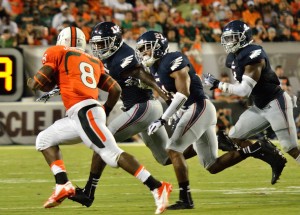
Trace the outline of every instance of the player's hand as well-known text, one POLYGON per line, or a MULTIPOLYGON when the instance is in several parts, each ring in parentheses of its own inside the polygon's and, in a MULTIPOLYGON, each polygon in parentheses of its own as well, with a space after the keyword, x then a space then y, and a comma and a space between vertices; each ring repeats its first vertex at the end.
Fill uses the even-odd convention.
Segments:
POLYGON ((168 125, 171 126, 171 130, 174 131, 178 123, 183 115, 187 110, 188 109, 180 108, 177 112, 172 115, 172 116, 168 121, 168 125))
POLYGON ((214 90, 214 89, 218 88, 218 86, 220 82, 219 80, 215 78, 212 74, 208 73, 207 73, 203 75, 204 79, 204 84, 210 87, 211 87, 210 90, 214 90))
POLYGON ((58 95, 60 95, 60 89, 57 87, 54 88, 54 89, 49 92, 44 94, 40 97, 37 99, 35 100, 38 102, 45 102, 45 103, 52 97, 58 95))
POLYGON ((157 120, 152 123, 149 126, 147 131, 148 135, 150 135, 154 133, 162 126, 166 124, 166 120, 160 118, 160 119, 157 120))
POLYGON ((125 86, 129 86, 127 87, 132 86, 139 86, 140 84, 140 80, 135 78, 129 77, 131 78, 128 78, 125 82, 124 80, 125 86))
POLYGON ((182 116, 187 110, 187 109, 180 108, 175 114, 174 113, 172 117, 173 119, 175 121, 179 120, 182 116))

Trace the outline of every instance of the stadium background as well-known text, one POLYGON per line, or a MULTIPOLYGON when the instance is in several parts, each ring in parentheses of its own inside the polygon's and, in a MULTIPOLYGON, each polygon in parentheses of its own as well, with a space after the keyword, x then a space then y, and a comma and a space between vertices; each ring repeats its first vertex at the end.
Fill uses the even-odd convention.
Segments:
MULTIPOLYGON (((53 185, 53 177, 42 155, 36 152, 34 145, 35 139, 37 134, 56 120, 64 116, 65 111, 58 96, 47 103, 38 103, 34 101, 41 93, 34 95, 27 89, 25 80, 39 69, 44 50, 55 42, 57 32, 49 27, 50 38, 41 38, 35 34, 35 29, 40 34, 42 28, 36 27, 32 34, 35 40, 18 42, 17 46, 13 49, 8 50, 2 39, 4 31, 2 22, 0 28, 0 171, 0 215, 34 215, 43 214, 68 215, 77 214, 128 215, 153 214, 154 206, 151 194, 131 176, 119 170, 108 168, 103 173, 93 206, 86 208, 67 200, 59 207, 52 210, 46 210, 42 207, 43 203, 48 196, 53 185), (16 61, 12 64, 18 73, 16 87, 18 92, 16 96, 6 96, 3 72, 7 74, 6 62, 8 53, 14 56, 16 61)), ((300 173, 298 164, 287 156, 288 163, 279 182, 275 185, 270 184, 271 171, 268 165, 251 158, 217 175, 211 175, 200 166, 197 158, 188 160, 192 192, 196 209, 187 211, 168 211, 164 214, 179 214, 232 215, 236 214, 249 215, 255 214, 260 215, 270 214, 277 215, 299 215, 299 202, 300 192, 299 181, 300 173)), ((266 0, 244 1, 240 0, 234 1, 195 0, 171 1, 150 0, 145 2, 146 7, 134 7, 135 12, 141 11, 149 16, 148 9, 161 3, 172 2, 174 6, 166 8, 168 17, 176 19, 175 27, 184 28, 196 16, 208 25, 199 32, 203 35, 201 54, 202 58, 203 72, 210 72, 218 77, 223 72, 229 72, 224 66, 226 54, 219 43, 220 28, 224 24, 224 20, 215 20, 223 11, 235 13, 231 18, 241 18, 243 11, 247 11, 252 3, 263 16, 264 8, 272 5, 280 20, 279 27, 291 29, 296 41, 290 42, 262 42, 258 30, 264 26, 267 32, 272 26, 263 20, 263 25, 259 24, 252 26, 255 33, 255 41, 263 46, 269 55, 272 67, 282 65, 285 71, 285 75, 289 77, 295 94, 299 97, 300 85, 300 61, 299 57, 300 41, 300 1, 266 0), (195 2, 197 9, 187 9, 193 17, 179 17, 179 6, 188 2, 186 9, 191 7, 190 2, 195 2), (234 5, 239 5, 239 11, 234 11, 234 5), (293 16, 293 22, 285 22, 293 16)), ((3 14, 2 5, 11 3, 13 21, 19 15, 26 19, 40 17, 48 19, 44 12, 46 8, 53 8, 50 18, 60 11, 61 4, 67 4, 73 12, 94 4, 114 4, 117 0, 58 1, 26 0, 0 0, 0 20, 3 14), (19 10, 20 5, 24 6, 26 13, 19 10)), ((74 146, 61 146, 70 178, 75 185, 83 186, 87 179, 92 151, 87 149, 82 143, 74 146)), ((136 156, 155 176, 171 182, 174 186, 174 190, 171 196, 171 203, 176 202, 178 195, 177 182, 172 166, 161 167, 154 160, 149 150, 142 144, 120 144, 120 147, 136 156)), ((213 101, 218 108, 228 108, 232 110, 233 122, 237 119, 242 109, 239 103, 228 103, 213 101)), ((171 50, 182 50, 187 39, 182 29, 176 42, 171 44, 171 50)), ((97 21, 114 20, 121 26, 121 21, 115 20, 112 16, 113 9, 109 7, 101 7, 101 12, 106 12, 109 16, 99 15, 97 21)), ((87 14, 84 10, 82 14, 78 13, 75 21, 77 25, 83 26, 87 14)), ((24 23, 17 22, 21 34, 26 30, 24 23)), ((131 35, 128 31, 124 38, 133 46, 131 35)), ((115 117, 119 112, 120 102, 110 116, 115 117)), ((299 115, 300 104, 298 99, 298 107, 295 111, 295 115, 299 115)), ((94 16, 94 9, 87 8, 87 12, 94 16)), ((282 41, 290 40, 283 36, 279 35, 282 41)), ((212 96, 211 92, 206 89, 207 96, 212 96)), ((129 1, 131 3, 142 2, 137 0, 129 1)), ((151 11, 157 17, 157 10, 151 11)), ((35 27, 40 22, 34 22, 35 27)), ((272 141, 278 145, 278 141, 272 141)))
MULTIPOLYGON (((42 94, 38 91, 35 95, 27 89, 25 80, 29 77, 32 77, 41 66, 41 57, 48 46, 28 46, 20 45, 22 60, 16 64, 22 68, 16 72, 21 72, 22 83, 19 87, 23 95, 11 102, 4 102, 7 98, 3 95, 0 96, 0 145, 15 144, 33 144, 37 134, 58 119, 64 116, 64 109, 59 96, 46 103, 35 102, 36 98, 42 94)), ((273 68, 277 65, 282 65, 285 69, 285 73, 289 78, 294 91, 293 93, 299 97, 300 93, 300 59, 299 57, 300 43, 291 43, 264 43, 262 45, 269 54, 271 64, 273 68)), ((224 71, 229 71, 225 66, 226 55, 221 45, 217 43, 207 43, 203 45, 203 72, 209 72, 213 74, 217 77, 224 71)), ((223 108, 230 109, 232 113, 231 115, 233 124, 237 120, 240 114, 245 108, 238 102, 233 102, 229 103, 225 102, 214 101, 217 108, 223 108)), ((121 102, 119 102, 112 112, 109 120, 113 118, 120 113, 121 102)), ((170 43, 170 51, 179 50, 177 43, 170 43)), ((6 53, 8 49, 0 49, 0 56, 6 53)), ((295 111, 295 116, 299 114, 299 110, 300 104, 295 111)), ((212 93, 206 88, 207 95, 211 97, 212 93)), ((105 95, 98 98, 102 101, 105 100, 105 95)), ((0 87, 4 88, 4 81, 0 87)), ((130 46, 135 47, 133 42, 130 46)))
MULTIPOLYGON (((225 66, 226 55, 220 44, 220 36, 221 30, 227 22, 236 19, 241 19, 252 28, 254 42, 263 46, 269 55, 273 70, 278 64, 282 66, 291 83, 294 95, 300 95, 300 62, 299 58, 300 24, 300 2, 291 0, 240 0, 236 1, 228 0, 149 0, 145 1, 137 0, 76 0, 72 1, 50 0, 45 1, 37 0, 0 0, 0 127, 0 145, 13 144, 33 144, 37 133, 52 124, 54 120, 64 116, 64 110, 58 96, 46 104, 33 102, 41 93, 32 94, 26 86, 26 79, 33 76, 40 67, 42 54, 48 46, 55 44, 58 33, 63 27, 74 25, 82 29, 88 40, 92 27, 100 21, 113 21, 122 27, 125 42, 134 47, 134 42, 138 35, 150 29, 163 32, 170 42, 171 50, 178 50, 183 52, 189 57, 199 76, 208 71, 218 77, 223 73, 232 74, 225 66), (16 78, 12 80, 14 89, 8 93, 5 84, 9 81, 11 68, 16 78), (13 59, 13 66, 9 68, 9 62, 13 59), (275 37, 271 37, 271 33, 275 31, 275 37), (7 60, 7 54, 12 58, 7 60)), ((217 108, 227 110, 232 124, 235 122, 245 107, 239 102, 224 102, 214 101, 217 108)), ((111 119, 119 112, 120 102, 111 114, 111 119)), ((295 118, 299 116, 299 107, 295 111, 295 118)), ((212 92, 206 89, 207 95, 212 98, 212 92)), ((99 99, 105 99, 105 95, 99 99)))

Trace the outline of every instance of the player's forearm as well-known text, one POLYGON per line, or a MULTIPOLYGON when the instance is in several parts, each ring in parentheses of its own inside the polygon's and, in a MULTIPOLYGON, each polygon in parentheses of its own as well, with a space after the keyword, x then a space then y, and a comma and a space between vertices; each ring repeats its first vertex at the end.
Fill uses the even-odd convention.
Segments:
POLYGON ((255 86, 257 82, 248 76, 246 76, 244 75, 241 83, 233 84, 222 82, 219 83, 218 88, 225 92, 233 94, 244 97, 244 96, 248 96, 251 94, 252 90, 255 86))
POLYGON ((105 106, 106 106, 112 109, 115 106, 119 99, 121 94, 121 90, 120 86, 116 83, 114 87, 111 89, 110 90, 108 93, 107 102, 106 100, 105 106))

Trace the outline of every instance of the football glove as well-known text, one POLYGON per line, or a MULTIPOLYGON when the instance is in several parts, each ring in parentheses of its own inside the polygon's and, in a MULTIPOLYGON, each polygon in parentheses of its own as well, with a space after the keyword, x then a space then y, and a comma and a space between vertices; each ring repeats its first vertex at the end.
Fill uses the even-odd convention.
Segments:
POLYGON ((166 120, 165 120, 161 118, 151 123, 151 125, 149 125, 147 132, 149 136, 154 133, 162 126, 166 124, 166 120))
POLYGON ((46 103, 51 97, 58 95, 60 95, 60 89, 57 87, 54 88, 54 89, 49 92, 46 93, 41 96, 37 99, 35 100, 38 102, 42 102, 46 103))
POLYGON ((214 89, 218 88, 218 86, 220 82, 219 80, 215 78, 212 74, 208 73, 207 73, 203 75, 204 79, 204 84, 210 87, 211 87, 210 90, 214 90, 214 89))
POLYGON ((187 110, 187 109, 180 108, 177 112, 172 115, 172 116, 168 121, 168 125, 172 125, 174 122, 178 122, 182 116, 187 110))
POLYGON ((140 80, 135 78, 130 77, 124 82, 126 84, 124 85, 128 87, 131 86, 139 86, 140 84, 140 80))

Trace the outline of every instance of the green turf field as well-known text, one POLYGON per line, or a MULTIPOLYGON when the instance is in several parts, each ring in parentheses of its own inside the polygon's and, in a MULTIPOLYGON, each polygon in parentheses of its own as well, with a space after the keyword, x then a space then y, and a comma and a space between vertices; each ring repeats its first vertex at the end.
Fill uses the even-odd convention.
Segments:
MULTIPOLYGON (((90 215, 143 215, 154 214, 155 209, 153 197, 146 187, 133 177, 122 170, 107 167, 98 186, 94 203, 91 207, 87 208, 69 200, 65 200, 59 207, 45 210, 42 206, 44 202, 50 195, 54 186, 54 178, 41 153, 37 152, 33 146, 0 146, 0 153, 0 195, 0 215, 14 214, 27 215, 38 215, 42 214, 61 215, 85 214, 90 215)), ((214 215, 296 215, 300 214, 300 167, 297 163, 286 156, 288 160, 287 166, 284 170, 280 180, 276 185, 270 185, 271 170, 268 165, 251 157, 247 160, 216 175, 209 174, 198 162, 197 158, 188 160, 190 175, 190 182, 195 205, 195 210, 167 211, 163 214, 214 215)), ((74 146, 61 146, 69 176, 74 185, 83 186, 88 176, 92 151, 81 144, 74 146)), ((151 173, 160 180, 166 180, 171 182, 174 188, 170 198, 172 204, 178 199, 177 185, 172 166, 164 167, 155 162, 149 151, 144 145, 128 144, 120 144, 121 148, 136 156, 140 162, 144 164, 151 173)))

